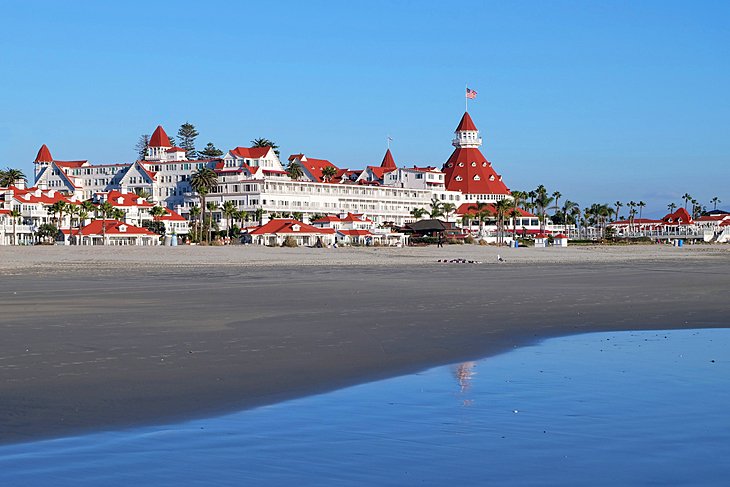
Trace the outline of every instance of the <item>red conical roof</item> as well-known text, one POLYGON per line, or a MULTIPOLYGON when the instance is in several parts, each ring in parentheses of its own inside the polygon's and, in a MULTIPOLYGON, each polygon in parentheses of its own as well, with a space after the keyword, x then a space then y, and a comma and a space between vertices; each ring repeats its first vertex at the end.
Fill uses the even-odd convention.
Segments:
POLYGON ((172 147, 168 136, 164 130, 161 125, 158 125, 151 137, 148 145, 151 147, 172 147))
POLYGON ((396 169, 397 167, 394 161, 394 159, 389 148, 387 150, 383 159, 380 166, 381 168, 396 169))
POLYGON ((456 132, 463 131, 478 131, 468 112, 465 112, 457 128, 456 127, 456 132))
POLYGON ((477 148, 456 148, 444 166, 445 182, 446 189, 452 191, 459 191, 465 194, 510 194, 509 190, 487 160, 477 148))
POLYGON ((43 162, 52 162, 53 160, 50 151, 44 143, 41 148, 39 150, 37 154, 37 156, 34 162, 36 163, 43 162))

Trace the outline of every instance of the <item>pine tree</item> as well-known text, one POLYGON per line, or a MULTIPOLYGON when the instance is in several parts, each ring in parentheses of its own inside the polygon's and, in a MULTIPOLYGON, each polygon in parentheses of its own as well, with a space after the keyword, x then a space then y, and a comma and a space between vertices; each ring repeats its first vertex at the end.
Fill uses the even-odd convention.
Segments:
POLYGON ((178 132, 178 136, 180 139, 180 147, 185 150, 187 159, 194 159, 197 157, 197 153, 195 149, 195 139, 199 134, 193 125, 187 122, 182 124, 178 132))
POLYGON ((144 160, 145 156, 147 155, 147 151, 149 146, 150 136, 149 134, 142 134, 139 138, 135 148, 137 152, 139 160, 144 160))
POLYGON ((218 157, 223 155, 223 151, 216 148, 213 143, 209 142, 204 149, 198 152, 198 155, 204 158, 213 158, 218 157))

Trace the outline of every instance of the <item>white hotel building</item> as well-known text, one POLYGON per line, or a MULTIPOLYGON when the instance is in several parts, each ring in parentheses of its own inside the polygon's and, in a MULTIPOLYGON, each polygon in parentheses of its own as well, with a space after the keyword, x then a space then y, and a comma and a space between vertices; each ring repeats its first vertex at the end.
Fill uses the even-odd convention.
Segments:
POLYGON ((458 206, 472 202, 493 202, 510 197, 508 189, 479 150, 482 140, 469 114, 465 112, 456 130, 453 141, 454 151, 441 170, 434 167, 398 168, 389 149, 380 166, 369 166, 362 170, 342 169, 323 159, 309 158, 303 154, 291 155, 289 163, 301 166, 303 176, 296 180, 291 179, 273 149, 236 147, 220 158, 201 160, 187 160, 183 149, 172 146, 163 128, 159 125, 151 137, 146 158, 131 163, 94 165, 85 160, 65 161, 54 159, 46 145, 42 146, 35 160, 35 188, 43 191, 54 190, 78 201, 97 199, 107 192, 132 193, 141 189, 151 194, 153 201, 187 217, 190 207, 199 204, 198 195, 190 188, 189 179, 198 168, 207 167, 218 173, 218 186, 208 195, 207 200, 221 204, 230 200, 251 216, 260 208, 265 215, 301 213, 306 221, 310 215, 347 213, 364 214, 376 224, 391 222, 400 225, 412 220, 411 211, 416 208, 429 209, 433 197, 458 206), (325 166, 335 166, 335 177, 327 178, 322 172, 325 166))

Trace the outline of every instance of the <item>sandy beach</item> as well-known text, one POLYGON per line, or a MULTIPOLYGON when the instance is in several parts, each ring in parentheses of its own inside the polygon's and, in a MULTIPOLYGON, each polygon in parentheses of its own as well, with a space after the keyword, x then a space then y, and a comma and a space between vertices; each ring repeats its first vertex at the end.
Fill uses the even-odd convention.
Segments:
POLYGON ((730 246, 669 247, 657 246, 512 249, 472 246, 405 248, 276 249, 234 246, 158 248, 0 247, 0 442, 14 442, 138 424, 160 423, 242 409, 461 360, 492 355, 545 337, 602 330, 726 327, 729 322, 727 292, 730 287, 730 246), (436 260, 460 258, 483 262, 479 264, 439 264, 436 260))

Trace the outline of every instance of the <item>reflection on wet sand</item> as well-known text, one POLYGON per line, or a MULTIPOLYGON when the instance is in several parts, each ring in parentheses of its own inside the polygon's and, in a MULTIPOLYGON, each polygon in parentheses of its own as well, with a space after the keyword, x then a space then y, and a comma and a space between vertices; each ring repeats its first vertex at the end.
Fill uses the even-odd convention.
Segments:
MULTIPOLYGON (((465 362, 460 364, 453 369, 453 373, 459 385, 461 394, 466 394, 471 387, 473 378, 476 374, 475 370, 476 362, 471 361, 469 362, 465 362)), ((473 400, 465 398, 463 400, 463 406, 469 406, 473 404, 473 400)))

